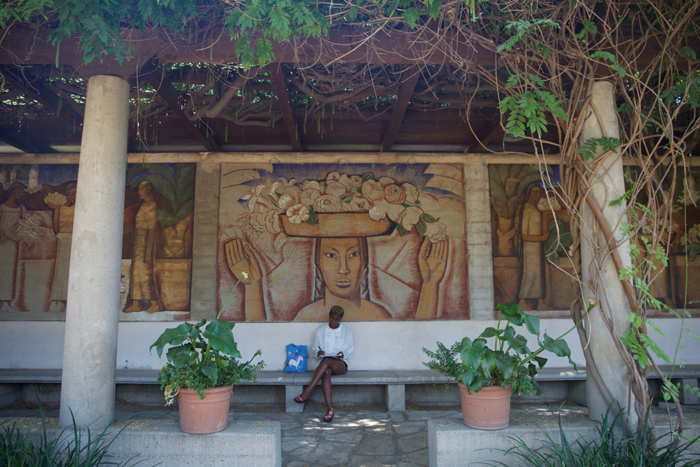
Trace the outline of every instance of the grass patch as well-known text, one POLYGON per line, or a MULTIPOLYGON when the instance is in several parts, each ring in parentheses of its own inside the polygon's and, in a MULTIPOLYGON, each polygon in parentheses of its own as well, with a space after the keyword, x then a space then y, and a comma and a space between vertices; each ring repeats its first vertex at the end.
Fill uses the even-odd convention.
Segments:
POLYGON ((15 424, 3 427, 0 433, 0 465, 7 467, 76 467, 129 466, 138 465, 130 460, 124 463, 115 462, 107 452, 110 446, 126 427, 113 434, 107 432, 109 426, 95 436, 88 427, 85 431, 77 427, 71 412, 73 428, 64 428, 56 439, 49 440, 42 406, 39 404, 41 416, 41 430, 38 438, 27 433, 23 433, 15 424))
MULTIPOLYGON (((535 449, 527 446, 520 437, 509 437, 514 446, 510 450, 500 450, 512 458, 516 458, 517 465, 533 467, 654 467, 687 467, 700 466, 700 453, 692 452, 691 447, 699 440, 683 441, 677 438, 672 442, 668 442, 668 435, 661 438, 655 438, 650 435, 646 419, 643 427, 637 437, 624 436, 622 426, 622 411, 610 422, 610 410, 608 410, 597 432, 596 438, 590 441, 579 439, 573 442, 568 439, 562 427, 561 416, 557 416, 559 440, 554 438, 548 430, 542 430, 545 436, 542 447, 535 449)), ((492 466, 506 466, 503 462, 491 461, 484 464, 492 466)))

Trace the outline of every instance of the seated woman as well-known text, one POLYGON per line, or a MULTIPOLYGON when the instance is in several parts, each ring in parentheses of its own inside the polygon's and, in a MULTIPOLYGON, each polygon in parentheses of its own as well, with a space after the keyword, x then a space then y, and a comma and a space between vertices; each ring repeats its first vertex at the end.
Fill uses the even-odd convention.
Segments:
POLYGON ((309 386, 298 396, 294 400, 298 403, 303 403, 309 400, 312 391, 321 379, 324 396, 328 410, 324 418, 324 422, 331 422, 334 416, 331 391, 331 375, 341 375, 347 372, 347 359, 353 351, 353 341, 352 332, 340 322, 344 314, 343 308, 339 306, 332 306, 329 313, 329 323, 321 326, 316 330, 314 344, 312 350, 313 354, 322 359, 316 369, 309 386))

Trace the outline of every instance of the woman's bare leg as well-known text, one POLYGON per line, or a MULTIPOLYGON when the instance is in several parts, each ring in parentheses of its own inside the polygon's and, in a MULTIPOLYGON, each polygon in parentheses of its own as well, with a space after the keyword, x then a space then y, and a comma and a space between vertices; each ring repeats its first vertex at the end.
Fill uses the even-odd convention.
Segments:
POLYGON ((309 398, 313 390, 322 378, 324 379, 324 396, 326 399, 327 405, 330 409, 333 404, 329 404, 330 398, 330 374, 340 375, 346 373, 347 369, 344 362, 334 358, 326 357, 320 362, 315 371, 309 386, 298 396, 305 400, 309 398), (325 379, 324 377, 327 370, 332 370, 328 377, 328 397, 326 394, 325 383, 325 379))
POLYGON ((322 379, 322 387, 325 400, 327 407, 327 415, 332 417, 334 413, 333 409, 332 400, 331 379, 331 375, 341 375, 346 373, 347 369, 346 364, 339 360, 329 358, 323 360, 332 360, 328 363, 328 367, 324 372, 322 379))

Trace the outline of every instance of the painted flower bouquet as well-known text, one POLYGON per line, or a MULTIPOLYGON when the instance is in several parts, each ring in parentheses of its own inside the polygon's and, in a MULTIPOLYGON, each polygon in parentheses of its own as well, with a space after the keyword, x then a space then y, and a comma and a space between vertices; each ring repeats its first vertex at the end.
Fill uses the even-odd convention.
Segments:
POLYGON ((306 180, 301 183, 294 179, 288 180, 282 178, 278 181, 252 186, 251 191, 240 199, 247 200, 248 208, 247 219, 256 231, 276 233, 281 231, 280 216, 286 216, 289 223, 297 225, 304 223, 315 225, 319 223, 319 214, 342 213, 365 213, 373 221, 382 221, 388 219, 396 224, 396 229, 401 236, 415 228, 419 235, 428 236, 431 242, 436 243, 445 240, 445 225, 421 208, 420 192, 410 183, 397 184, 392 178, 382 177, 376 180, 371 172, 361 176, 330 172, 324 180, 306 180))

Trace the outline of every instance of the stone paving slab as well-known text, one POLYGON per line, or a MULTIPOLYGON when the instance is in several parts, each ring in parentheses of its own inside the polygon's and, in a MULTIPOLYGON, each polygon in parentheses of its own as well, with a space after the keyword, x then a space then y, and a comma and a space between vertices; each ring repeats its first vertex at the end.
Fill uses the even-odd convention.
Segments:
MULTIPOLYGON (((230 414, 230 424, 275 422, 279 424, 281 433, 282 467, 322 467, 334 465, 353 467, 380 465, 384 466, 425 467, 429 466, 428 421, 442 421, 459 425, 461 421, 461 410, 457 407, 440 410, 409 410, 405 412, 385 412, 380 408, 367 410, 348 407, 337 407, 334 420, 329 424, 322 421, 326 406, 310 402, 304 413, 285 413, 281 406, 267 410, 241 412, 234 408, 230 414)), ((512 423, 519 426, 536 428, 541 427, 552 429, 558 425, 551 411, 561 412, 563 423, 580 423, 588 418, 586 407, 553 404, 548 406, 514 406, 511 413, 512 423)), ((158 426, 158 421, 177 422, 178 416, 177 409, 166 409, 118 406, 116 416, 119 426, 130 421, 134 428, 147 431, 158 426)), ((40 423, 37 410, 7 410, 0 410, 0 429, 15 422, 19 424, 36 426, 40 423)), ((687 424, 700 426, 700 409, 687 407, 685 414, 687 424)), ((58 411, 47 411, 48 424, 56 424, 58 411)), ((659 410, 658 419, 660 424, 663 416, 659 410)), ((511 446, 503 445, 504 450, 511 446)))

